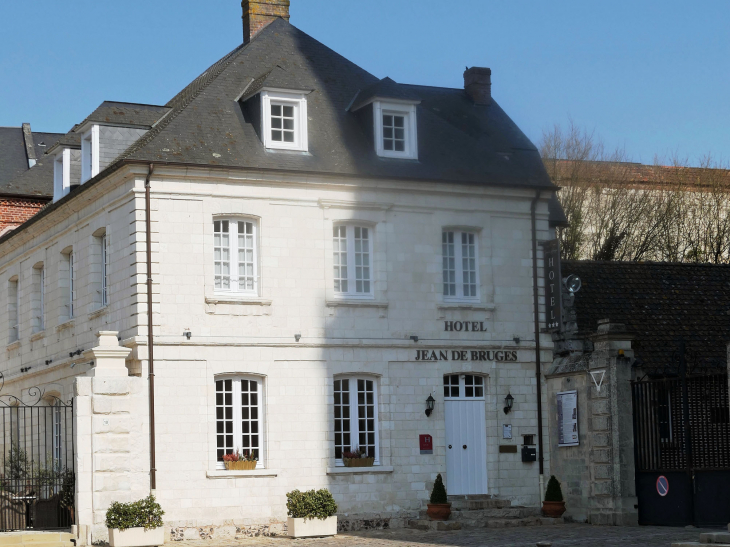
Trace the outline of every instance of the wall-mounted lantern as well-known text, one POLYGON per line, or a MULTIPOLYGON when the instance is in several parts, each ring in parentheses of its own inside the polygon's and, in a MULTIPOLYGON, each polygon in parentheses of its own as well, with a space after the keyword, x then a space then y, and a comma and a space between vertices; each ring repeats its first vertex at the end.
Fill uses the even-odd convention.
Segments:
POLYGON ((504 413, 507 414, 510 412, 513 406, 514 398, 511 394, 512 393, 508 393, 508 394, 505 398, 505 402, 504 413))
POLYGON ((431 414, 434 408, 435 400, 430 393, 429 396, 426 401, 426 408, 425 413, 428 418, 431 414))

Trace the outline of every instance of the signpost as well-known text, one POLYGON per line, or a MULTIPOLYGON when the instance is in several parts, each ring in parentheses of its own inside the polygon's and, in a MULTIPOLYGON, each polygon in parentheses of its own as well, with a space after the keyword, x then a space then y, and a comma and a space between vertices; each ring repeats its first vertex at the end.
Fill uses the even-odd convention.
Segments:
POLYGON ((562 293, 561 287, 562 283, 560 267, 560 254, 559 239, 554 239, 543 243, 545 296, 546 326, 547 330, 559 330, 561 325, 562 293))

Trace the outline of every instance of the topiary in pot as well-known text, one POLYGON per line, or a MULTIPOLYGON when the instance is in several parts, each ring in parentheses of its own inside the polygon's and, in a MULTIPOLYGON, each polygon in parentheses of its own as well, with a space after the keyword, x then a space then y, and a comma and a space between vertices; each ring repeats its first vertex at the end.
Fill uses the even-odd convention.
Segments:
POLYGON ((450 508, 451 506, 447 499, 447 494, 441 474, 438 474, 436 478, 430 498, 430 503, 427 504, 427 514, 431 520, 438 520, 443 521, 448 520, 451 512, 450 508))
POLYGON ((553 474, 549 479, 542 507, 544 516, 556 518, 560 517, 566 510, 561 487, 559 482, 553 474))

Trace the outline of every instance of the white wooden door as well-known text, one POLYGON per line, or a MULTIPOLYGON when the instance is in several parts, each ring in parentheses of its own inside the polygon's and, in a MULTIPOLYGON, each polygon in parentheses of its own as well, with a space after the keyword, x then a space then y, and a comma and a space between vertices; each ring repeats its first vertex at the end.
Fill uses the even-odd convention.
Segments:
POLYGON ((447 476, 446 483, 448 493, 452 495, 471 495, 487 493, 486 430, 483 378, 471 375, 449 375, 444 377, 447 476))

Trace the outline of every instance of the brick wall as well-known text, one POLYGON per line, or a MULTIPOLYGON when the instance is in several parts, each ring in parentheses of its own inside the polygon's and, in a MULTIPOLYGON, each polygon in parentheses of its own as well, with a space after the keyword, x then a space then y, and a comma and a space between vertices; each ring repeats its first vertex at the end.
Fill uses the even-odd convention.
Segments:
POLYGON ((9 226, 16 226, 21 224, 37 213, 51 199, 41 198, 36 199, 16 198, 0 198, 0 231, 9 226))

